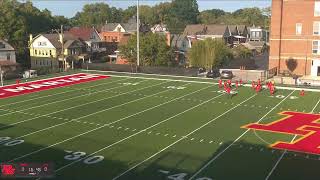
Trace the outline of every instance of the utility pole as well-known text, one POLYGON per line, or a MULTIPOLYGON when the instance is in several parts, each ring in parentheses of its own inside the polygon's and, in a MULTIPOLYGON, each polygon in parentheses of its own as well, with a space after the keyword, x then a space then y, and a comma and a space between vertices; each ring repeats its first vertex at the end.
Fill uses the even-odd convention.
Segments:
POLYGON ((63 52, 61 52, 63 64, 63 68, 65 72, 67 69, 67 63, 64 56, 64 38, 63 25, 61 25, 61 34, 60 32, 61 40, 60 38, 61 44, 61 51, 63 52))
POLYGON ((139 34, 140 28, 139 13, 139 0, 137 0, 137 66, 140 66, 140 62, 139 51, 140 46, 139 41, 139 34))
POLYGON ((0 76, 1 86, 5 85, 3 83, 3 74, 2 69, 0 64, 0 76))

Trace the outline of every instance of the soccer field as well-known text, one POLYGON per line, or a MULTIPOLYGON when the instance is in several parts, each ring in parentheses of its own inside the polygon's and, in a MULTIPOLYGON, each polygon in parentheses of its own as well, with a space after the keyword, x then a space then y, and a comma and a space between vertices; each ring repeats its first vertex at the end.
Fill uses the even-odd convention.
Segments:
POLYGON ((301 135, 262 131, 245 128, 249 123, 269 124, 287 116, 278 113, 289 111, 305 113, 320 114, 320 93, 315 90, 307 91, 304 97, 299 96, 299 91, 290 88, 278 89, 274 96, 270 96, 269 92, 265 90, 257 94, 249 87, 240 87, 232 98, 223 93, 216 83, 209 79, 175 77, 151 75, 133 75, 122 73, 88 71, 94 74, 104 74, 111 77, 103 79, 12 97, 0 99, 0 162, 5 163, 19 162, 28 163, 36 162, 49 163, 54 163, 55 171, 55 179, 64 180, 110 180, 114 179, 141 180, 185 180, 189 179, 203 180, 317 180, 320 176, 320 156, 315 153, 306 153, 274 148, 269 146, 279 141, 290 143, 302 137, 301 135))

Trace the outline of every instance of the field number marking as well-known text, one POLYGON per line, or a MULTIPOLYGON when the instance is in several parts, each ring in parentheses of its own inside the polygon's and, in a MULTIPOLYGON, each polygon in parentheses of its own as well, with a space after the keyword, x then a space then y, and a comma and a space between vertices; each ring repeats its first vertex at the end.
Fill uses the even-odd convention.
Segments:
MULTIPOLYGON (((179 173, 175 174, 172 174, 167 176, 167 179, 176 180, 185 180, 189 178, 187 178, 188 174, 186 173, 179 173)), ((204 177, 201 177, 196 179, 194 180, 213 180, 212 178, 204 177)), ((169 171, 161 170, 157 171, 164 174, 168 174, 171 172, 169 171)))
POLYGON ((172 89, 177 89, 178 90, 185 89, 187 87, 179 86, 169 86, 165 88, 172 89))
MULTIPOLYGON (((79 152, 65 151, 68 153, 70 153, 63 158, 67 160, 73 161, 77 160, 85 156, 87 154, 84 152, 79 152)), ((100 162, 105 158, 102 156, 90 156, 86 158, 82 161, 82 162, 89 165, 91 164, 95 164, 100 162)))
POLYGON ((23 140, 15 140, 17 139, 11 140, 13 138, 9 137, 0 137, 0 144, 3 144, 3 146, 10 146, 8 147, 18 145, 23 143, 25 141, 23 140))
MULTIPOLYGON (((283 99, 287 96, 281 95, 277 95, 275 96, 269 96, 269 97, 281 99, 283 99)), ((300 97, 294 96, 290 96, 289 99, 294 100, 294 99, 298 99, 300 97)))
POLYGON ((120 83, 118 84, 127 85, 133 85, 134 86, 140 84, 138 83, 134 83, 126 82, 124 83, 120 83))

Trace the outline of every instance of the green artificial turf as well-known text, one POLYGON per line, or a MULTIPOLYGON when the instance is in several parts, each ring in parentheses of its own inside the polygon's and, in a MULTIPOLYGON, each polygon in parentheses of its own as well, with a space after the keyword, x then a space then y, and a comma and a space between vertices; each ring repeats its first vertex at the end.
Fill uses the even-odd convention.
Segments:
MULTIPOLYGON (((208 79, 185 78, 165 76, 147 75, 122 76, 118 73, 104 73, 112 76, 111 78, 4 99, 0 99, 0 162, 51 162, 55 164, 56 174, 55 179, 71 180, 106 180, 115 178, 133 180, 185 180, 191 178, 198 180, 265 180, 284 151, 270 148, 269 144, 279 141, 290 142, 293 136, 276 133, 247 130, 241 126, 261 120, 262 124, 269 123, 282 118, 278 113, 286 111, 311 112, 314 108, 314 113, 320 113, 320 105, 316 106, 320 97, 318 92, 307 92, 304 97, 299 96, 299 91, 279 89, 272 98, 266 90, 258 94, 247 87, 241 87, 237 90, 238 94, 231 98, 220 92, 218 86, 208 79), (5 143, 21 141, 20 145, 9 146, 5 143), (3 137, 10 137, 10 140, 2 141, 3 137)), ((320 173, 317 169, 320 164, 319 156, 287 151, 270 176, 271 180, 314 180, 319 179, 320 173)))

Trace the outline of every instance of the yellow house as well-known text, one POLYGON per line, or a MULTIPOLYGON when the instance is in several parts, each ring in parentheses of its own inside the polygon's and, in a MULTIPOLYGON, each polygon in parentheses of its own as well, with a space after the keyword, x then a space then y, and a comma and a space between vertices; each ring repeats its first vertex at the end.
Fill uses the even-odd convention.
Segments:
MULTIPOLYGON (((61 37, 57 34, 40 34, 33 38, 30 34, 29 45, 31 61, 31 68, 34 69, 43 67, 52 68, 63 68, 63 63, 62 48, 61 37)), ((77 38, 69 34, 65 34, 63 38, 64 57, 67 61, 68 67, 74 63, 78 63, 78 60, 83 60, 87 57, 85 53, 86 49, 85 43, 81 41, 77 38)))

